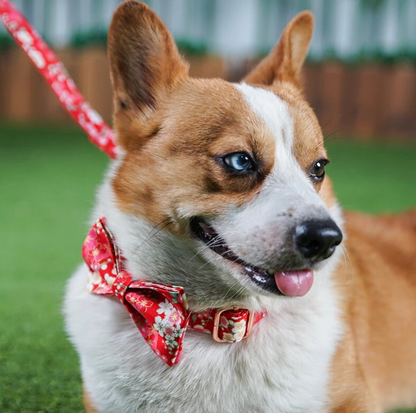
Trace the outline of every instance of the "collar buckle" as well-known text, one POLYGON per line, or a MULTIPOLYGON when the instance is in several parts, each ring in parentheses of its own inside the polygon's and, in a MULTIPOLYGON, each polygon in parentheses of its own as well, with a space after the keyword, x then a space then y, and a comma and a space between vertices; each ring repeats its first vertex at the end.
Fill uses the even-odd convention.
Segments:
MULTIPOLYGON (((240 310, 243 308, 235 307, 226 307, 216 312, 214 319, 214 323, 212 332, 212 336, 215 341, 223 343, 223 342, 229 342, 219 337, 220 319, 222 313, 232 310, 237 311, 235 310, 240 310)), ((247 309, 243 310, 247 310, 248 316, 246 324, 246 330, 244 335, 242 339, 246 339, 251 334, 254 321, 254 313, 247 309)))

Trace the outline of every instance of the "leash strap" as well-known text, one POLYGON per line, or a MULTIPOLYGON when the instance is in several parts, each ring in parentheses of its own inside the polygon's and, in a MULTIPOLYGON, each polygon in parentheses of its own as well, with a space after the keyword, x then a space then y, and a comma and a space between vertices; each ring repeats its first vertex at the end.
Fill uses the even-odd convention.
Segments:
POLYGON ((92 108, 79 91, 63 65, 52 51, 17 8, 12 5, 8 0, 0 0, 0 18, 11 35, 29 58, 43 77, 64 108, 81 127, 89 137, 90 141, 103 151, 111 158, 115 158, 117 153, 117 147, 113 130, 109 127, 98 113, 92 108))

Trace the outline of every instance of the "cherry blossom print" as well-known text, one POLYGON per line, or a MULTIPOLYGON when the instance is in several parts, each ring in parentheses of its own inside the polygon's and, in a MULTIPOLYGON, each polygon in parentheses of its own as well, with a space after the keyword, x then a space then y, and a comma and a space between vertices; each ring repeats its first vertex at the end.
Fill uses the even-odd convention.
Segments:
POLYGON ((166 320, 163 318, 159 316, 155 317, 155 318, 153 326, 156 331, 158 332, 161 337, 164 337, 165 333, 166 324, 166 320))
POLYGON ((182 316, 179 311, 174 310, 169 314, 167 316, 168 322, 173 325, 177 326, 180 325, 180 324, 182 320, 182 316))
POLYGON ((160 303, 159 304, 159 308, 157 309, 157 313, 159 314, 163 314, 167 316, 169 316, 174 309, 173 305, 168 301, 166 299, 164 302, 160 303))

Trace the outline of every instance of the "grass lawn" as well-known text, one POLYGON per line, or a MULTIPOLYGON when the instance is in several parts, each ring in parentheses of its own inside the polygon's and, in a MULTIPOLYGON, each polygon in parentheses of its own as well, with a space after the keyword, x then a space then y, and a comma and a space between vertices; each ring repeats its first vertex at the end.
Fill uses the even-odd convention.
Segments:
MULTIPOLYGON (((0 330, 0 413, 81 412, 81 384, 77 356, 65 336, 60 308, 66 279, 79 262, 81 245, 88 229, 85 224, 93 203, 95 189, 108 162, 106 156, 89 144, 81 131, 73 130, 19 127, 0 124, 0 255, 1 271, 0 330)), ((416 205, 416 146, 394 146, 337 142, 327 144, 332 162, 328 169, 342 205, 347 208, 373 212, 390 212, 402 210, 416 205)))

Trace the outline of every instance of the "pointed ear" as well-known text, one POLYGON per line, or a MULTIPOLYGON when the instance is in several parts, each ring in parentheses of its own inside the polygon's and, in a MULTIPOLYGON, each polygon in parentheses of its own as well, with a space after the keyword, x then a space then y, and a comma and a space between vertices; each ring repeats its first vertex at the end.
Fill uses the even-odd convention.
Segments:
POLYGON ((314 21, 313 14, 309 11, 303 11, 293 18, 284 30, 281 39, 267 57, 261 61, 257 67, 244 79, 245 83, 271 85, 276 81, 288 81, 300 88, 302 87, 302 81, 301 70, 307 54, 313 31, 314 21))
POLYGON ((187 75, 188 67, 182 60, 172 37, 163 23, 153 11, 143 3, 135 1, 126 1, 118 7, 113 17, 109 32, 108 45, 108 52, 110 64, 110 69, 115 101, 115 112, 138 109, 145 118, 157 107, 158 103, 180 79, 187 75))

